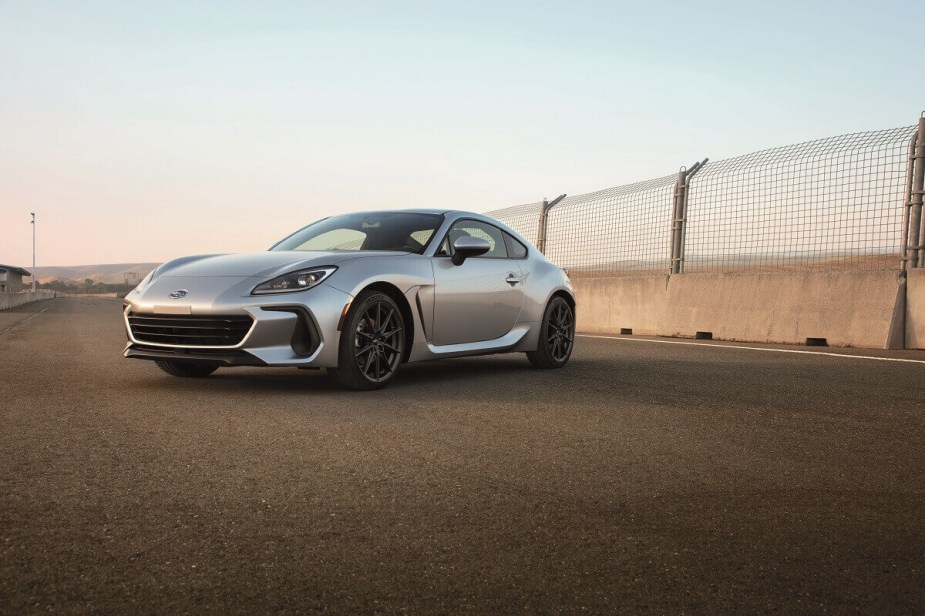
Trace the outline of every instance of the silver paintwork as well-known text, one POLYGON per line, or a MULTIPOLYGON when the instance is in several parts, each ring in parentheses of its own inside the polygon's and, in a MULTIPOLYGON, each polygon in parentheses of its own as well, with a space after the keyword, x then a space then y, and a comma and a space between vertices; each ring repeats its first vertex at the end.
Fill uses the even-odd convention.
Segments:
POLYGON ((441 214, 446 217, 423 254, 379 251, 334 252, 320 251, 271 251, 248 254, 207 255, 177 259, 159 267, 125 298, 125 325, 129 339, 125 354, 135 345, 170 348, 243 350, 271 366, 336 367, 338 362, 339 323, 344 309, 357 295, 372 284, 391 284, 406 300, 414 323, 408 324, 413 340, 407 361, 423 360, 502 352, 534 351, 537 347, 541 320, 549 299, 559 291, 574 299, 570 281, 562 269, 548 261, 532 244, 504 224, 484 215, 464 211, 404 210, 411 212, 441 214), (129 314, 251 315, 255 322, 241 343, 232 347, 183 346, 136 341, 128 325, 129 314), (526 259, 470 257, 460 266, 453 265, 449 256, 434 256, 452 224, 461 219, 472 219, 494 225, 510 234, 529 248, 526 259), (288 272, 323 266, 337 266, 337 271, 318 286, 297 292, 253 296, 251 292, 256 285, 288 272), (322 342, 309 358, 297 354, 290 344, 298 317, 293 313, 268 310, 280 306, 304 306, 318 330, 322 342), (170 299, 175 290, 188 290, 184 298, 170 299))

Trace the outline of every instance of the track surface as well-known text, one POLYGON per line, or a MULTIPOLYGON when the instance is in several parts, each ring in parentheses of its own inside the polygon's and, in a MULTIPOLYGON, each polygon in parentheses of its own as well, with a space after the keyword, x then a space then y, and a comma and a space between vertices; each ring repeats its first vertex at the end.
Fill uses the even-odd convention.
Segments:
POLYGON ((570 366, 560 371, 532 371, 522 356, 508 355, 405 366, 397 382, 385 391, 359 394, 337 391, 320 371, 227 369, 204 381, 170 378, 149 363, 120 358, 124 341, 118 301, 71 298, 40 302, 0 316, 0 599, 0 612, 26 612, 408 612, 841 613, 921 613, 925 600, 925 365, 717 348, 580 338, 570 366))

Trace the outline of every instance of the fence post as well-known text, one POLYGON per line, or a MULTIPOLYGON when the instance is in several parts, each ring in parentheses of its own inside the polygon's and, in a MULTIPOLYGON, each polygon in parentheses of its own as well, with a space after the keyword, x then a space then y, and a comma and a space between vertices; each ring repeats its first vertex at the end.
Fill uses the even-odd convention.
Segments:
POLYGON ((912 166, 912 186, 910 192, 908 226, 904 233, 908 238, 903 250, 908 253, 908 260, 912 268, 918 268, 925 267, 925 247, 921 243, 924 235, 922 211, 923 207, 923 196, 925 196, 925 113, 923 113, 919 120, 912 166))
POLYGON ((671 246, 671 259, 670 274, 683 274, 684 252, 684 243, 686 230, 688 191, 690 184, 690 179, 710 160, 706 158, 702 161, 697 162, 689 169, 682 167, 678 174, 673 197, 672 231, 671 246))
POLYGON ((681 273, 682 265, 681 246, 681 241, 684 219, 682 210, 684 186, 684 179, 686 172, 686 168, 682 167, 678 174, 673 195, 672 227, 670 273, 675 274, 681 273))
POLYGON ((909 242, 910 212, 912 205, 912 194, 913 180, 915 173, 915 154, 918 135, 918 130, 909 138, 906 178, 906 185, 903 197, 903 214, 901 230, 902 230, 901 245, 901 269, 904 271, 908 269, 910 260, 909 255, 909 242))
POLYGON ((549 202, 544 198, 541 204, 538 225, 536 246, 541 254, 545 254, 546 246, 546 239, 548 212, 551 208, 558 204, 561 200, 565 198, 566 194, 562 194, 551 202, 549 202))
POLYGON ((536 242, 536 246, 540 253, 545 254, 546 232, 547 213, 548 203, 545 197, 540 204, 540 206, 536 242))

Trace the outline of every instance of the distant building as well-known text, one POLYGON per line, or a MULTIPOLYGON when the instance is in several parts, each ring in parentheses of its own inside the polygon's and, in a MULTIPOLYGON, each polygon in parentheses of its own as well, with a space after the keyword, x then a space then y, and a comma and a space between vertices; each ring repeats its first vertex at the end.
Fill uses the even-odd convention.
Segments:
POLYGON ((22 280, 23 276, 31 276, 30 272, 22 268, 14 266, 0 264, 0 292, 17 292, 22 291, 24 286, 22 280))

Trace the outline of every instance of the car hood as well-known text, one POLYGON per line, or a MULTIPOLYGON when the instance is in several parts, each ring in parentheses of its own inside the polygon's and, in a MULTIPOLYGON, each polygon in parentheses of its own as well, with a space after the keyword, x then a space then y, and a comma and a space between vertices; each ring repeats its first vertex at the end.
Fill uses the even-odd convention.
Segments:
POLYGON ((385 257, 407 255, 408 252, 360 251, 266 251, 256 253, 213 255, 208 255, 171 267, 167 263, 167 268, 159 277, 272 277, 297 270, 318 267, 336 265, 345 261, 366 257, 385 257))

